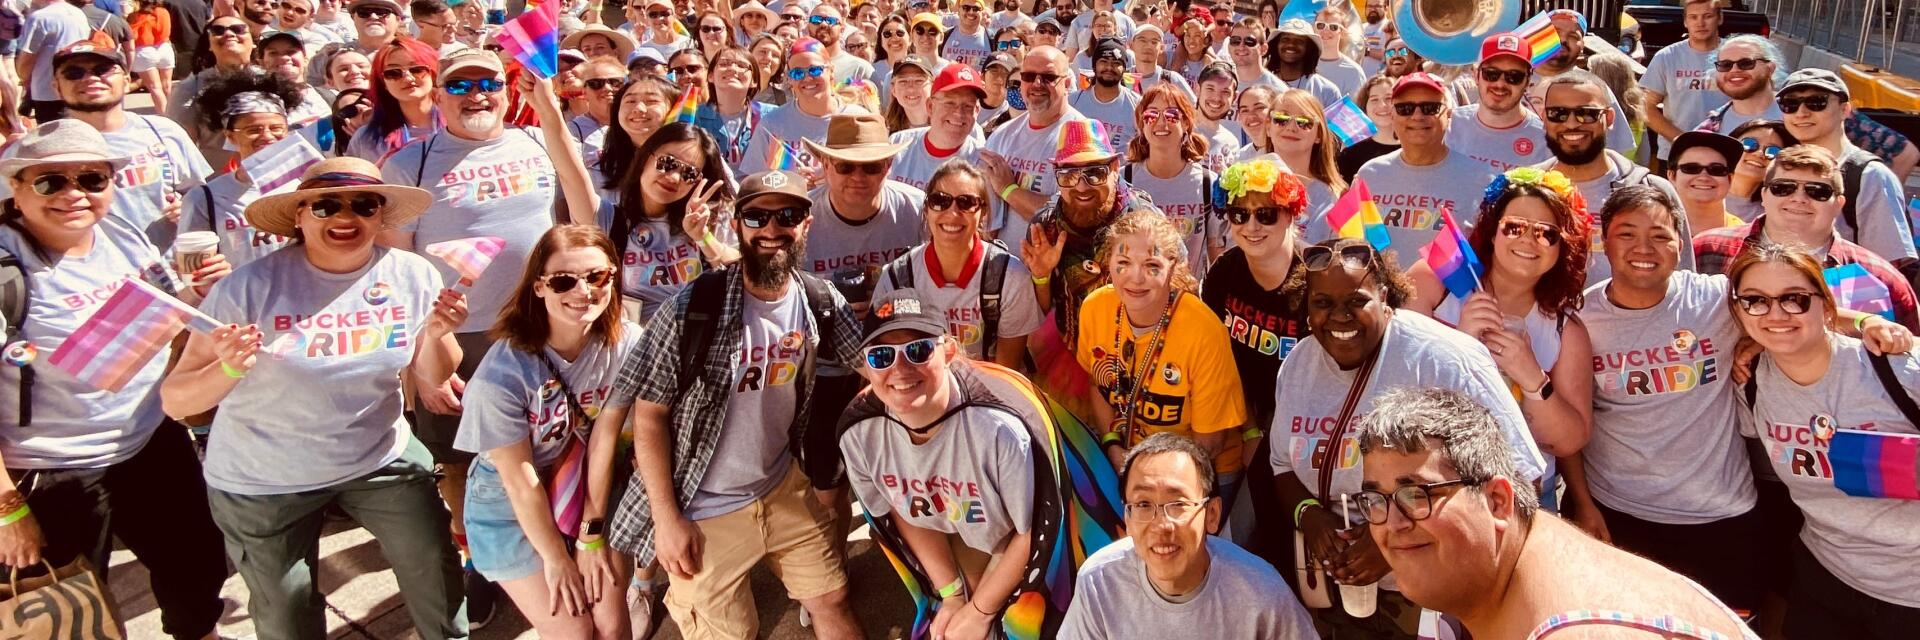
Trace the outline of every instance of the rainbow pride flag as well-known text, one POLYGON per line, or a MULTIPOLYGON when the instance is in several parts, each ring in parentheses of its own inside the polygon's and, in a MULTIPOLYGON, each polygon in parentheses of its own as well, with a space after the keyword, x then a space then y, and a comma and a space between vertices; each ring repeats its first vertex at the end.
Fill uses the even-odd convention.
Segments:
POLYGON ((1480 287, 1480 277, 1484 269, 1467 240, 1455 221, 1450 208, 1441 210, 1444 229, 1427 245, 1421 249, 1422 258, 1440 280, 1450 294, 1464 302, 1468 296, 1480 287))
POLYGON ((1364 180, 1357 179, 1327 213, 1327 221, 1337 237, 1364 239, 1378 251, 1384 251, 1392 245, 1383 219, 1364 180))
POLYGON ((1531 56, 1531 64, 1537 66, 1549 59, 1562 48, 1562 42, 1558 31, 1551 22, 1553 11, 1544 11, 1518 26, 1513 32, 1529 45, 1531 56))
POLYGON ((470 285, 477 280, 504 247, 504 239, 499 237, 484 236, 444 241, 427 245, 424 249, 425 253, 442 259, 461 276, 460 284, 470 285))
POLYGON ((1324 115, 1332 131, 1341 141, 1343 146, 1348 146, 1378 134, 1378 127, 1355 102, 1350 96, 1326 108, 1324 115))
POLYGON ((776 137, 769 137, 767 166, 770 170, 793 171, 797 169, 801 163, 799 156, 795 153, 792 146, 776 137))
POLYGON ((696 85, 691 85, 686 88, 674 109, 668 112, 663 120, 662 124, 677 123, 692 124, 696 122, 700 101, 700 88, 696 85))
POLYGON ((1832 463, 1834 486, 1850 496, 1860 497, 1920 500, 1920 436, 1844 429, 1838 429, 1830 441, 1827 455, 1832 463))
POLYGON ((139 278, 127 278, 120 288, 56 349, 48 360, 51 365, 98 389, 116 393, 154 357, 165 350, 183 326, 208 334, 220 327, 220 323, 139 278))
POLYGON ((1860 312, 1878 315, 1890 321, 1897 321, 1889 288, 1883 282, 1872 276, 1860 263, 1850 263, 1825 269, 1823 273, 1825 281, 1832 293, 1838 306, 1860 312))
POLYGON ((543 2, 505 24, 495 41, 524 66, 540 78, 551 78, 558 74, 559 36, 559 2, 543 2))

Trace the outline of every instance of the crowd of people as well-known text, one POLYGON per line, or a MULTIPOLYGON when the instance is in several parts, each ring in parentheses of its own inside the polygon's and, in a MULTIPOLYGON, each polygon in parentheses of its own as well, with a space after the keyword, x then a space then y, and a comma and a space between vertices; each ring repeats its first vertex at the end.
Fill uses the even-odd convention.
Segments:
POLYGON ((1903 204, 1920 147, 1856 109, 1835 72, 1793 66, 1766 37, 1723 34, 1712 0, 1683 0, 1685 37, 1643 59, 1586 29, 1591 16, 1550 8, 1559 50, 1540 63, 1523 33, 1486 34, 1474 64, 1442 65, 1407 44, 1386 0, 1322 3, 1072 0, 630 0, 622 6, 559 0, 558 73, 536 73, 506 23, 531 8, 494 0, 15 0, 0 8, 0 123, 11 132, 0 158, 0 461, 0 563, 27 574, 77 562, 104 577, 116 539, 145 564, 166 635, 215 638, 224 580, 238 573, 258 638, 324 638, 317 558, 324 524, 347 518, 378 540, 420 638, 464 638, 511 605, 542 638, 649 638, 669 615, 685 638, 754 638, 761 630, 748 573, 769 566, 818 637, 864 637, 853 596, 903 588, 915 603, 908 635, 938 639, 1211 637, 1234 638, 1908 638, 1920 624, 1920 362, 1914 356, 1917 215, 1903 204), (135 278, 213 319, 105 390, 46 359, 135 278), (868 526, 905 584, 850 582, 848 532, 868 526), (492 264, 471 274, 432 247, 491 240, 492 264), (286 181, 257 160, 303 144, 320 158, 286 181), (154 114, 129 109, 132 92, 150 95, 154 114))

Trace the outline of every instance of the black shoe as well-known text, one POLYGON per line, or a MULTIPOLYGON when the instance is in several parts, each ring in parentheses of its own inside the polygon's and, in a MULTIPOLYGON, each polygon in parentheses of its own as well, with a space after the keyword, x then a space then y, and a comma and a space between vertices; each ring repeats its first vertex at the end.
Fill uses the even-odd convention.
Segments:
POLYGON ((470 630, 478 630, 487 626, 494 619, 497 609, 498 587, 473 569, 465 569, 465 580, 467 599, 467 615, 470 630))

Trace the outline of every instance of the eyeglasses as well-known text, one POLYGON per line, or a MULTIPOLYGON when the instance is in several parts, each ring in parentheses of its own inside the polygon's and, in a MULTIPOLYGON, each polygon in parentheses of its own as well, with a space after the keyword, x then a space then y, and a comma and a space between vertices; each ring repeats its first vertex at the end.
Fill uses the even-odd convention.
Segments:
POLYGON ((390 81, 397 81, 405 79, 410 75, 417 79, 425 79, 431 75, 432 69, 426 66, 413 66, 404 69, 400 68, 390 68, 383 70, 382 75, 383 78, 390 81))
POLYGON ((1299 130, 1306 131, 1314 129, 1318 121, 1302 116, 1296 116, 1283 112, 1275 111, 1271 113, 1271 118, 1274 123, 1284 124, 1291 121, 1299 130))
POLYGON ((548 273, 541 276, 538 281, 554 293, 562 294, 572 291, 575 287, 583 282, 591 289, 596 289, 606 286, 611 282, 614 271, 609 268, 602 268, 583 273, 561 272, 548 273))
POLYGON ((1569 107, 1555 107, 1549 106, 1544 109, 1544 115, 1549 122, 1557 123, 1565 123, 1571 118, 1582 124, 1592 124, 1599 121, 1606 112, 1606 108, 1595 106, 1569 107))
POLYGON ((1249 47, 1257 47, 1261 41, 1257 38, 1249 36, 1235 36, 1228 39, 1230 46, 1249 47))
POLYGON ((1726 177, 1732 175, 1733 169, 1727 165, 1720 163, 1702 164, 1698 163, 1680 163, 1676 168, 1680 173, 1688 175, 1698 175, 1704 172, 1711 177, 1726 177))
POLYGON ((1752 294, 1735 295, 1733 299, 1743 312, 1750 316, 1758 317, 1768 315, 1777 303, 1780 309, 1790 315, 1803 315, 1812 308, 1815 294, 1806 292, 1790 292, 1775 296, 1752 294))
POLYGON ((478 79, 460 79, 448 81, 442 86, 446 93, 453 96, 464 96, 475 91, 487 94, 497 93, 505 88, 505 84, 503 80, 496 78, 482 78, 478 79))
POLYGON ((1047 85, 1051 85, 1059 81, 1064 76, 1049 73, 1033 72, 1028 72, 1024 71, 1019 74, 1021 81, 1028 84, 1033 84, 1037 83, 1047 85))
POLYGON ((906 36, 907 32, 903 30, 886 30, 881 32, 881 36, 884 38, 902 38, 906 36))
POLYGON ((882 175, 890 168, 888 163, 880 162, 863 163, 841 162, 831 162, 834 172, 840 175, 851 175, 858 172, 868 176, 882 175))
POLYGON ((1184 525, 1194 517, 1208 501, 1175 500, 1157 505, 1146 501, 1127 503, 1125 507, 1126 516, 1129 521, 1140 524, 1151 524, 1162 518, 1169 520, 1176 525, 1184 525))
POLYGON ((223 35, 242 36, 248 34, 248 27, 243 24, 234 24, 230 25, 210 25, 205 29, 210 37, 218 37, 223 35))
POLYGON ((810 207, 806 206, 790 206, 776 209, 744 209, 736 212, 736 217, 747 229, 760 229, 766 227, 770 221, 776 222, 782 227, 793 228, 798 226, 811 216, 810 207))
POLYGON ((610 77, 606 78, 593 78, 584 80, 583 85, 588 89, 594 91, 600 91, 608 89, 618 89, 626 84, 626 79, 619 77, 610 77))
POLYGON ((916 35, 925 36, 937 35, 941 32, 939 29, 925 26, 914 26, 911 31, 916 35))
POLYGON ((1400 486, 1389 494, 1367 489, 1352 495, 1370 524, 1385 525, 1389 517, 1388 504, 1396 505, 1408 519, 1416 521, 1426 519, 1432 515, 1434 490, 1458 486, 1469 486, 1477 483, 1463 479, 1440 482, 1400 486))
POLYGON ((1817 202, 1826 202, 1830 200, 1836 195, 1834 185, 1822 182, 1805 182, 1786 179, 1775 179, 1767 182, 1765 186, 1768 192, 1775 197, 1784 198, 1790 197, 1797 191, 1803 192, 1810 199, 1817 202))
POLYGON ((1278 225, 1283 214, 1291 217, 1292 212, 1285 208, 1274 206, 1252 208, 1237 206, 1228 206, 1223 209, 1222 215, 1232 225, 1245 225, 1251 220, 1258 220, 1261 225, 1268 226, 1274 226, 1278 225))
POLYGON ((376 20, 394 16, 396 13, 389 9, 381 7, 361 7, 352 11, 355 17, 367 20, 376 20))
POLYGON ((350 120, 356 118, 362 113, 370 110, 371 107, 366 105, 363 102, 357 101, 338 107, 336 110, 337 115, 342 118, 350 120))
POLYGON ((377 194, 363 193, 350 196, 324 196, 304 204, 315 219, 326 219, 349 210, 361 218, 372 218, 378 215, 385 202, 385 198, 377 194))
POLYGON ((697 167, 685 162, 674 156, 666 154, 662 154, 656 158, 655 167, 661 173, 679 178, 683 182, 692 182, 698 179, 702 173, 697 167))
POLYGON ((940 338, 930 337, 915 340, 901 345, 877 345, 866 348, 863 352, 865 362, 868 368, 875 371, 881 371, 891 368, 900 358, 903 353, 907 362, 913 365, 923 365, 930 361, 939 343, 940 338))
POLYGON ((1444 105, 1440 102, 1429 101, 1427 102, 1404 102, 1394 103, 1393 107, 1396 114, 1402 117, 1412 117, 1417 109, 1424 116, 1437 116, 1444 105))
POLYGON ((1484 82, 1496 82, 1503 81, 1507 84, 1516 86, 1525 84, 1529 78, 1530 72, 1521 70, 1504 70, 1492 68, 1481 68, 1480 73, 1480 79, 1484 82))
POLYGON ((824 66, 812 66, 810 67, 788 69, 787 74, 788 78, 793 81, 798 81, 806 77, 818 78, 822 76, 826 70, 824 66))
POLYGON ((42 196, 49 196, 64 192, 71 187, 76 185, 83 191, 89 194, 98 194, 104 192, 111 184, 111 176, 107 173, 95 171, 86 171, 75 174, 51 173, 41 175, 32 181, 31 187, 34 192, 42 196))
POLYGON ((986 204, 986 200, 974 195, 956 195, 939 192, 927 192, 924 201, 928 211, 942 212, 954 209, 962 213, 971 213, 977 211, 986 204))
POLYGON ((110 77, 118 67, 116 63, 104 62, 89 67, 75 63, 62 66, 59 70, 62 78, 69 81, 78 81, 90 76, 104 78, 110 77))
POLYGON ((1563 231, 1556 225, 1537 221, 1514 218, 1504 218, 1499 221, 1497 230, 1500 235, 1509 239, 1518 239, 1526 235, 1531 235, 1533 241, 1538 245, 1544 248, 1550 248, 1560 245, 1563 240, 1563 231))
POLYGON ((1388 58, 1401 57, 1410 57, 1413 53, 1411 49, 1407 47, 1397 47, 1399 48, 1387 49, 1384 52, 1384 56, 1388 58))
POLYGON ((1141 117, 1144 122, 1148 124, 1153 124, 1158 122, 1164 120, 1170 123, 1178 123, 1184 121, 1184 115, 1182 111, 1177 108, 1169 107, 1158 110, 1150 109, 1143 109, 1141 113, 1141 117))
POLYGON ((664 19, 670 17, 671 13, 667 11, 648 11, 646 15, 650 18, 655 20, 664 19))
POLYGON ((244 128, 229 128, 229 130, 250 138, 256 138, 264 136, 284 137, 290 130, 286 124, 271 124, 269 125, 257 125, 244 128))
POLYGON ((707 25, 703 25, 699 27, 700 33, 706 33, 710 34, 715 33, 723 33, 727 28, 723 26, 707 25))
POLYGON ((840 22, 839 18, 829 16, 815 15, 808 18, 809 24, 824 26, 838 26, 840 22))
POLYGON ((1716 70, 1723 73, 1728 72, 1736 68, 1745 71, 1753 70, 1758 64, 1772 62, 1766 58, 1746 58, 1748 59, 1730 60, 1719 60, 1714 63, 1716 70))
POLYGON ((1345 269, 1370 269, 1376 253, 1371 246, 1362 244, 1343 247, 1336 252, 1333 247, 1315 245, 1304 248, 1301 252, 1302 263, 1308 271, 1323 271, 1334 265, 1336 261, 1345 269))
POLYGON ((1833 96, 1822 95, 1797 98, 1778 98, 1778 105, 1783 114, 1794 114, 1804 105, 1810 111, 1815 113, 1824 112, 1829 106, 1833 96))
MULTIPOLYGON (((1757 138, 1747 137, 1741 139, 1742 149, 1747 153, 1763 150, 1757 138)), ((1764 148, 1764 158, 1771 159, 1778 155, 1782 149, 1779 145, 1769 145, 1764 148)))
POLYGON ((1063 169, 1059 169, 1055 171, 1056 182, 1060 188, 1073 188, 1083 183, 1096 187, 1105 185, 1111 178, 1113 172, 1110 166, 1102 165, 1090 167, 1063 169))
POLYGON ((995 43, 995 51, 1020 48, 1024 45, 1023 40, 1018 39, 1002 40, 995 43))

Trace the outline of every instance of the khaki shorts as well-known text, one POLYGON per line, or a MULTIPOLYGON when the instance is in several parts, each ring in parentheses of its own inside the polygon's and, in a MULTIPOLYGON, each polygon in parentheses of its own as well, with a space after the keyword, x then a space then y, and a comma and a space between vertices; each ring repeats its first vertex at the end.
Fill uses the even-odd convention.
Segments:
POLYGON ((674 578, 665 596, 666 606, 684 637, 696 640, 708 638, 751 638, 757 635, 757 614, 748 579, 750 570, 765 557, 793 600, 816 598, 844 588, 848 584, 844 566, 833 546, 844 542, 830 539, 830 513, 819 504, 805 476, 793 465, 776 488, 766 496, 734 512, 696 522, 704 539, 701 571, 689 579, 674 578))

